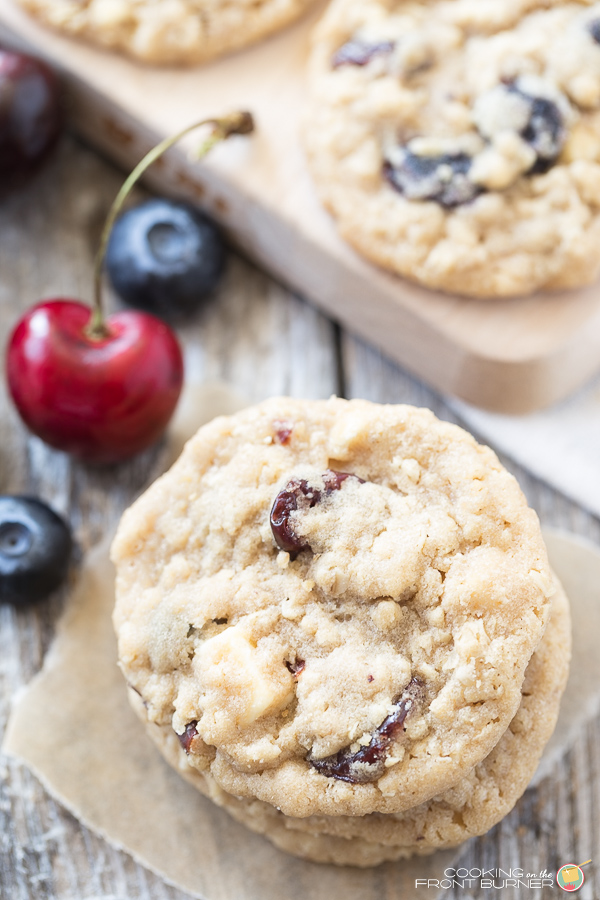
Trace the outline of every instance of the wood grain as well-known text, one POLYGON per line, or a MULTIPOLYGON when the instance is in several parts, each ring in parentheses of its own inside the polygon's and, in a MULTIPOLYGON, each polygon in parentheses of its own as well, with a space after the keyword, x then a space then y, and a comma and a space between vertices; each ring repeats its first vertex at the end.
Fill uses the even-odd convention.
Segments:
MULTIPOLYGON (((146 67, 49 32, 27 17, 12 0, 0 0, 0 34, 30 46, 64 72, 70 91, 70 118, 81 134, 119 162, 131 167, 156 140, 198 119, 245 106, 254 112, 259 128, 252 141, 238 141, 217 150, 206 164, 191 163, 183 149, 175 148, 148 177, 165 192, 196 197, 219 218, 242 248, 277 278, 299 290, 347 328, 363 336, 431 384, 478 405, 502 412, 520 413, 548 405, 572 392, 597 370, 600 360, 600 288, 596 287, 506 300, 480 301, 432 292, 397 278, 366 262, 338 237, 333 222, 320 205, 301 150, 300 126, 306 95, 304 72, 310 29, 323 3, 297 24, 261 44, 202 67, 188 70, 146 67)), ((183 148, 195 146, 193 138, 183 148)))
MULTIPOLYGON (((440 417, 457 421, 442 399, 368 346, 340 330, 310 306, 234 255, 223 287, 194 321, 180 328, 189 372, 202 377, 224 377, 253 401, 275 393, 320 397, 333 393, 430 406, 440 417)), ((65 140, 49 166, 24 190, 5 199, 0 209, 0 332, 3 342, 20 313, 35 300, 52 295, 89 297, 92 254, 100 223, 122 178, 113 168, 70 138, 65 140)), ((0 899, 9 900, 185 900, 186 895, 170 887, 89 832, 49 798, 33 776, 11 760, 0 758, 0 899)), ((460 862, 468 867, 521 867, 527 872, 556 871, 560 864, 600 857, 600 722, 599 718, 584 728, 573 748, 538 788, 527 792, 512 814, 486 836, 469 844, 460 862)), ((101 471, 75 463, 27 435, 0 386, 0 491, 37 493, 65 512, 73 523, 81 553, 102 536, 121 511, 159 469, 162 449, 157 447, 128 464, 101 471)), ((24 612, 0 605, 0 741, 13 696, 40 667, 65 597, 60 592, 47 604, 24 612)), ((600 522, 507 460, 503 460, 516 474, 544 524, 559 526, 600 543, 600 522)), ((599 870, 587 867, 587 881, 578 896, 585 900, 600 897, 599 870)), ((455 900, 489 897, 490 891, 445 890, 443 896, 455 900)), ((524 894, 507 888, 501 895, 511 900, 524 894)), ((43 722, 32 722, 32 729, 43 727, 43 722)), ((533 890, 527 896, 547 896, 533 890)), ((382 900, 387 895, 382 877, 382 900)))

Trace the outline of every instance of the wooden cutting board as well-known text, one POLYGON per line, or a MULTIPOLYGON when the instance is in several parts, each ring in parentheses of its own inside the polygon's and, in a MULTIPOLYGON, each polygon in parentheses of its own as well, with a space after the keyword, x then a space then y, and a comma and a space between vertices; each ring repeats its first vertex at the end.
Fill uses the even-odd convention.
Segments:
POLYGON ((305 94, 304 69, 310 30, 319 13, 319 7, 293 27, 251 48, 205 66, 187 70, 144 66, 57 35, 37 25, 9 0, 0 0, 0 37, 5 44, 33 50, 63 72, 68 86, 70 120, 79 133, 124 166, 131 167, 157 140, 198 119, 246 108, 254 113, 259 131, 250 139, 235 139, 217 148, 203 165, 190 161, 189 152, 198 142, 191 138, 155 165, 147 181, 162 191, 200 203, 224 225, 238 245, 274 275, 433 386, 475 404, 501 412, 522 413, 546 406, 566 396, 600 368, 600 287, 497 301, 480 301, 428 291, 389 274, 364 261, 337 236, 333 222, 319 204, 301 148, 300 131, 305 94))

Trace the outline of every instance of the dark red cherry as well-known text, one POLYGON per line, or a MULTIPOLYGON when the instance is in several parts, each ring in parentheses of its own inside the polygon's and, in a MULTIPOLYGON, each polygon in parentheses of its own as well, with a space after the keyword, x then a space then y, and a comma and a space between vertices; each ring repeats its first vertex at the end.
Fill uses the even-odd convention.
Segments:
POLYGON ((58 83, 55 74, 41 61, 23 54, 0 49, 0 185, 6 188, 8 176, 26 173, 45 157, 53 146, 59 134, 61 125, 61 115, 58 83))

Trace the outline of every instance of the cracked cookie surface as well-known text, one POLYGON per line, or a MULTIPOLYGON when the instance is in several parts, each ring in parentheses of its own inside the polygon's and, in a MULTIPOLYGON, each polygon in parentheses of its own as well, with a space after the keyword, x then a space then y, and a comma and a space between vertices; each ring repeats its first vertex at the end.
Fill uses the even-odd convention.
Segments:
MULTIPOLYGON (((263 802, 233 797, 220 789, 208 773, 201 773, 192 767, 170 728, 148 724, 148 731, 169 763, 199 790, 228 811, 236 820, 267 837, 279 848, 298 856, 319 862, 366 867, 386 861, 431 853, 438 849, 452 847, 487 831, 510 812, 533 776, 543 750, 555 727, 561 698, 568 676, 571 651, 571 637, 569 604, 563 589, 558 583, 548 627, 526 670, 519 709, 495 748, 452 789, 404 813, 390 815, 375 813, 365 816, 313 816, 301 819, 289 817, 263 802)), ((133 704, 143 721, 148 721, 138 696, 132 695, 133 704)))
POLYGON ((101 46, 122 51, 148 63, 181 65, 201 63, 227 52, 243 47, 281 28, 302 14, 313 0, 185 0, 18 0, 22 6, 46 24, 73 37, 84 39, 101 46))
POLYGON ((430 287, 478 297, 512 296, 544 288, 569 288, 591 283, 600 273, 600 45, 600 3, 575 0, 334 0, 315 31, 310 69, 313 99, 306 125, 306 147, 320 197, 333 214, 343 237, 374 262, 430 287))
POLYGON ((116 625, 121 666, 128 682, 144 701, 148 721, 174 729, 191 765, 232 795, 262 800, 291 816, 393 813, 406 810, 453 786, 494 748, 519 706, 525 668, 545 629, 553 586, 537 517, 495 455, 457 427, 438 421, 430 411, 358 401, 302 401, 278 398, 205 426, 187 445, 181 459, 125 513, 112 549, 117 568, 116 625), (292 481, 306 484, 305 500, 289 511, 289 524, 300 545, 295 556, 277 546, 271 522, 273 506, 292 481))

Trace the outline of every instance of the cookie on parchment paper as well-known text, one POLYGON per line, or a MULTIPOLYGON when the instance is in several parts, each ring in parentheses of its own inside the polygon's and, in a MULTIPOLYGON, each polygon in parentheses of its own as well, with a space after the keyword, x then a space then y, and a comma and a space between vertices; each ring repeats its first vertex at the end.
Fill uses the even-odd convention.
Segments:
POLYGON ((110 49, 115 49, 151 64, 189 65, 204 62, 222 54, 246 46, 283 27, 301 15, 313 0, 185 0, 19 0, 22 6, 46 24, 64 33, 110 49))
POLYGON ((543 750, 555 727, 561 698, 568 677, 571 646, 569 603, 562 587, 558 584, 547 629, 526 670, 519 709, 496 747, 452 789, 404 813, 388 814, 375 813, 365 816, 337 816, 292 818, 261 801, 236 798, 221 790, 207 772, 201 772, 189 765, 186 754, 171 727, 149 723, 139 696, 130 691, 133 706, 147 725, 148 731, 169 763, 199 790, 229 812, 236 820, 268 838, 281 849, 312 861, 364 867, 415 855, 427 855, 438 849, 456 846, 472 837, 483 834, 510 812, 532 778, 543 750))
POLYGON ((312 102, 306 125, 306 142, 310 164, 321 198, 334 216, 342 236, 374 262, 431 288, 479 297, 519 295, 541 289, 572 288, 593 282, 600 269, 600 3, 574 0, 334 0, 315 31, 310 68, 312 102))
POLYGON ((525 669, 547 626, 553 584, 537 517, 495 455, 460 428, 437 420, 430 411, 354 400, 304 401, 278 398, 204 426, 187 445, 179 461, 124 514, 112 551, 117 567, 116 625, 121 666, 128 683, 143 699, 147 721, 172 728, 188 752, 187 761, 230 795, 264 801, 291 816, 397 813, 450 789, 493 750, 518 709, 525 669))

